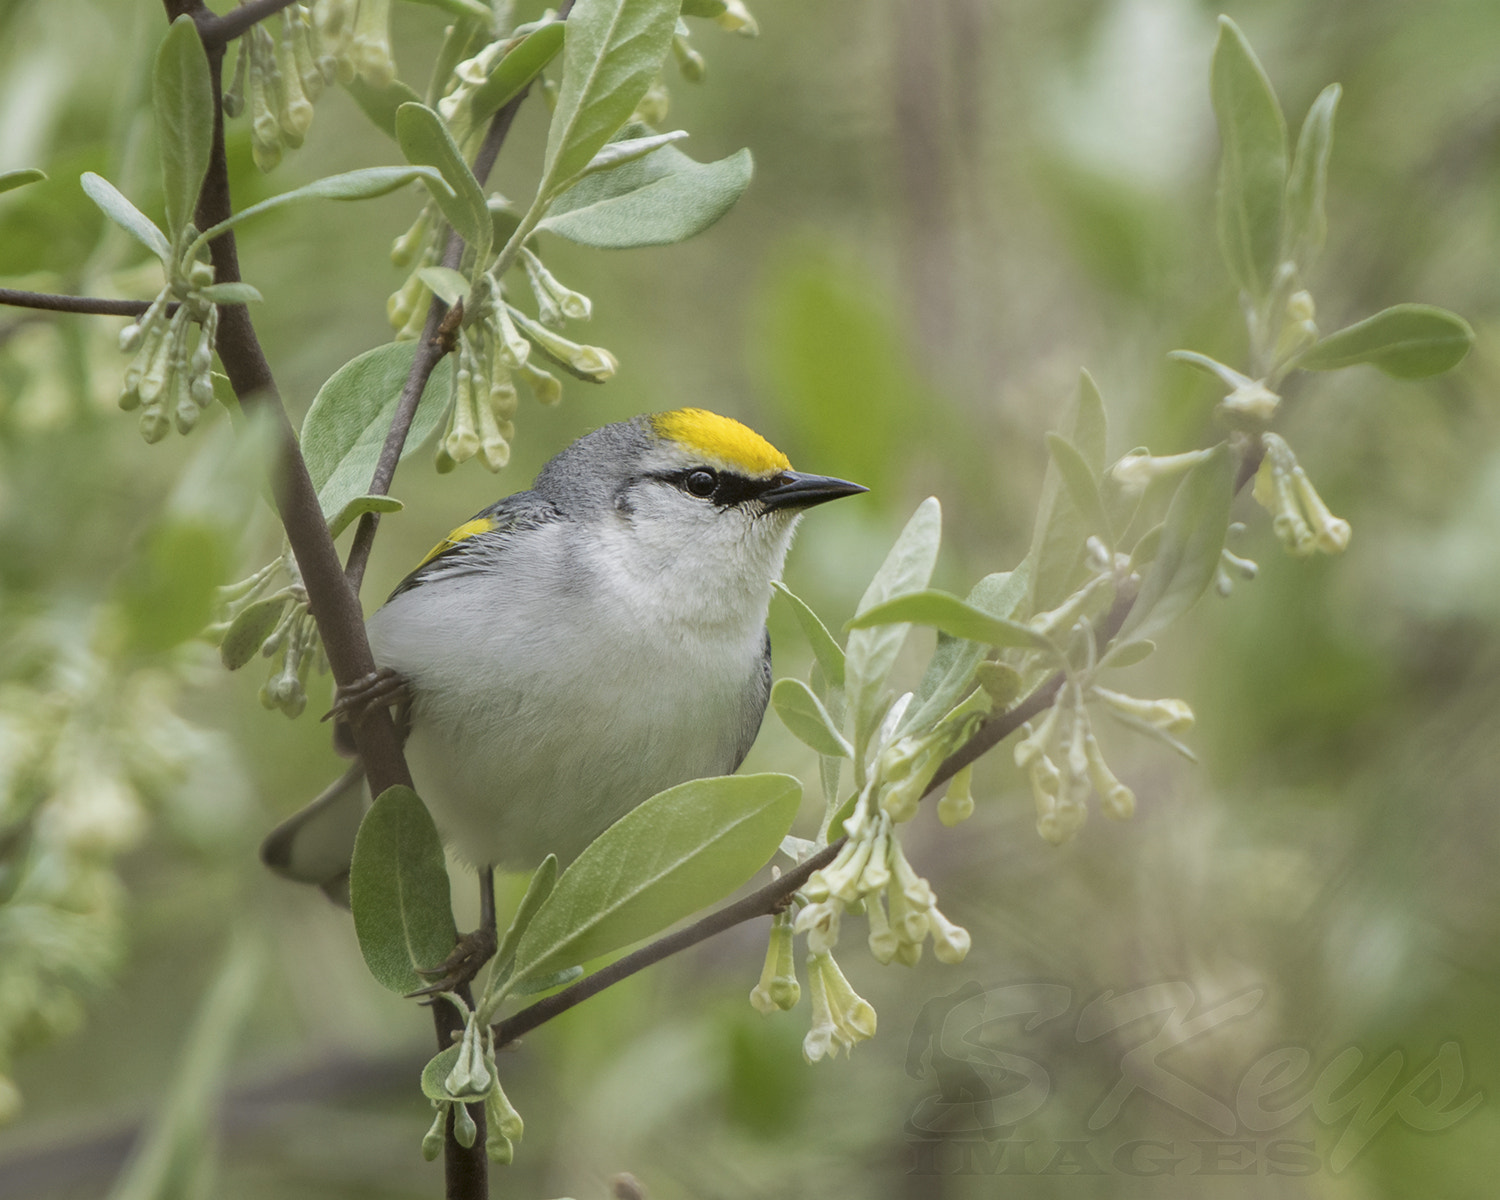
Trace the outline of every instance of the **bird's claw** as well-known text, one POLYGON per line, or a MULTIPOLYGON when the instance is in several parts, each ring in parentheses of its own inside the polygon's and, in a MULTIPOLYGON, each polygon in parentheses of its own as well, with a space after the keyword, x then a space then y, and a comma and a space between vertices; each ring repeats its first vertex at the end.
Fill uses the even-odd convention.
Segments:
POLYGON ((375 709, 409 704, 411 696, 409 683, 403 675, 389 668, 379 668, 344 688, 340 686, 334 705, 321 719, 326 722, 332 718, 355 726, 375 709))
POLYGON ((433 968, 417 968, 418 974, 435 980, 427 986, 407 994, 408 998, 420 998, 454 990, 470 982, 495 953, 497 948, 497 934, 494 928, 482 927, 460 936, 457 945, 444 962, 433 968))

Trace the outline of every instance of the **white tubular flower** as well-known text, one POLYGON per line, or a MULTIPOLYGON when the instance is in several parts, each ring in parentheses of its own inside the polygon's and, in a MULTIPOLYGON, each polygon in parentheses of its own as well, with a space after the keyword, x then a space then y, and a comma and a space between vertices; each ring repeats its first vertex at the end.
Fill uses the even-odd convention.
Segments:
POLYGON ((1123 490, 1133 493, 1142 492, 1154 479, 1181 475, 1205 458, 1210 451, 1195 451, 1167 456, 1154 456, 1145 450, 1131 452, 1120 459, 1109 468, 1108 474, 1123 490))
POLYGON ((591 316, 592 306, 588 297, 561 284, 545 267, 531 250, 521 247, 521 261, 539 308, 540 318, 544 324, 555 327, 561 324, 563 319, 586 320, 591 316), (556 314, 550 320, 548 314, 556 314))
POLYGON ((883 965, 887 965, 895 958, 901 940, 891 926, 887 915, 883 894, 875 893, 866 898, 866 915, 869 926, 868 944, 872 956, 883 965))
POLYGON ((528 361, 515 371, 526 383, 539 403, 549 406, 559 403, 562 398, 562 388, 560 382, 549 373, 536 367, 528 361))
POLYGON ((713 19, 722 28, 744 37, 757 37, 759 32, 758 23, 741 0, 726 0, 725 10, 713 19))
POLYGON ((1175 736, 1190 731, 1196 721, 1189 704, 1179 699, 1146 700, 1119 693, 1095 684, 1090 689, 1089 695, 1104 702, 1123 716, 1175 736))
POLYGON ((806 934, 808 949, 813 953, 828 953, 837 943, 844 903, 836 899, 829 899, 822 902, 808 905, 799 912, 794 923, 794 932, 806 934))
POLYGON ((1095 790, 1101 798, 1101 805, 1107 815, 1117 819, 1126 819, 1132 816, 1135 810, 1136 798, 1131 789, 1121 783, 1108 766, 1103 757, 1095 735, 1090 730, 1085 739, 1089 776, 1095 790))
POLYGON ((356 71, 365 81, 377 88, 386 88, 396 77, 396 68, 391 49, 389 24, 390 0, 359 0, 349 50, 356 71))
POLYGON ((765 961, 759 981, 749 994, 750 1004, 762 1014, 792 1009, 799 1001, 801 989, 796 977, 793 950, 793 930, 790 922, 779 916, 773 920, 765 961))
POLYGON ((1317 551, 1335 555, 1347 548, 1351 532, 1349 523, 1331 513, 1284 439, 1267 432, 1261 439, 1266 453, 1254 480, 1253 494, 1257 502, 1273 515, 1273 530, 1294 555, 1305 556, 1317 551))
POLYGON ((963 961, 972 945, 968 931, 950 921, 935 905, 928 910, 935 956, 939 961, 949 965, 955 965, 963 961))
POLYGON ((803 1043, 804 1057, 811 1063, 826 1057, 835 1057, 841 1048, 847 1053, 856 1043, 875 1036, 877 1021, 874 1008, 854 991, 829 953, 813 953, 808 960, 809 983, 813 1009, 813 1024, 803 1043))
POLYGON ((973 813, 975 807, 971 789, 972 775, 972 764, 959 770, 949 782, 947 790, 937 806, 937 812, 940 822, 945 826, 950 828, 969 818, 973 813))

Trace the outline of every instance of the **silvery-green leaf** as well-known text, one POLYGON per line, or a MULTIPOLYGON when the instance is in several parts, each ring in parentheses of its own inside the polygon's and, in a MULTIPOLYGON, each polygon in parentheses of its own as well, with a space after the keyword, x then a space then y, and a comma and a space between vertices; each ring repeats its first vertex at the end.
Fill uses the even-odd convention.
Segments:
MULTIPOLYGON (((910 625, 899 623, 857 629, 847 638, 845 670, 850 707, 854 717, 856 761, 861 757, 886 705, 886 682, 907 635, 910 625)), ((857 617, 896 596, 925 589, 934 568, 941 539, 941 508, 935 497, 929 497, 919 505, 870 583, 856 610, 857 617)))
POLYGON ((1467 355, 1475 339, 1473 328, 1458 315, 1437 307, 1417 304, 1401 304, 1384 310, 1360 322, 1320 339, 1295 362, 1297 367, 1309 370, 1333 370, 1362 363, 1372 365, 1395 378, 1414 379, 1438 375, 1458 365, 1467 355))
POLYGON ((524 981, 596 958, 651 935, 724 897, 745 882, 771 858, 795 818, 801 797, 801 783, 786 775, 749 775, 691 781, 656 795, 620 819, 602 834, 566 870, 522 936, 516 949, 513 979, 524 981))
POLYGON ((687 131, 681 129, 662 133, 652 133, 637 137, 618 138, 605 144, 585 166, 579 174, 565 186, 570 186, 588 175, 610 170, 641 158, 672 143, 686 139, 689 135, 687 131))
POLYGON ((452 307, 467 297, 470 289, 469 280, 460 272, 452 268, 440 266, 428 266, 418 269, 418 276, 427 287, 446 304, 452 307))
POLYGON ((1111 542, 1110 528, 1094 473, 1073 444, 1058 434, 1050 432, 1046 434, 1047 447, 1070 500, 1082 519, 1086 536, 1092 534, 1104 539, 1107 544, 1111 542))
POLYGON ((336 538, 356 520, 366 513, 386 514, 400 511, 405 507, 401 501, 389 495, 374 494, 355 497, 346 503, 334 518, 328 521, 330 536, 336 538))
POLYGON ((1155 650, 1156 644, 1152 641, 1144 639, 1136 639, 1121 641, 1117 639, 1108 651, 1101 657, 1099 665, 1114 668, 1124 668, 1142 661, 1155 650))
MULTIPOLYGON (((303 421, 301 448, 326 518, 333 519, 351 500, 366 494, 415 355, 416 342, 392 342, 366 352, 343 365, 320 389, 303 421)), ((433 371, 410 428, 403 451, 403 457, 416 449, 435 429, 445 414, 452 368, 451 356, 445 356, 433 371)))
POLYGON ((257 655, 266 639, 276 629, 289 599, 282 595, 267 598, 254 602, 239 613, 224 634, 220 644, 221 661, 227 670, 239 670, 257 655))
POLYGON ((802 741, 823 756, 852 757, 852 751, 823 704, 807 685, 794 678, 782 678, 773 686, 770 698, 771 704, 786 727, 802 741))
POLYGON ((154 253, 166 264, 171 264, 171 245, 169 239, 156 225, 129 201, 109 182, 93 172, 84 172, 79 179, 84 191, 106 216, 154 253))
POLYGON ((508 974, 510 964, 521 938, 541 907, 555 887, 559 874, 559 863, 556 855, 549 853, 533 874, 526 891, 504 936, 499 943, 494 960, 508 974))
POLYGON ((461 1044, 454 1044, 440 1051, 425 1064, 421 1075, 420 1086, 424 1095, 430 1100, 445 1101, 452 1099, 446 1088, 446 1081, 457 1064, 458 1058, 462 1050, 461 1044))
POLYGON ((32 168, 23 168, 7 171, 0 171, 0 194, 36 182, 44 181, 47 177, 45 173, 38 169, 32 168))
POLYGON ((1146 640, 1165 628, 1195 602, 1211 582, 1218 567, 1228 525, 1229 509, 1233 494, 1233 468, 1227 444, 1219 444, 1210 455, 1190 469, 1181 482, 1168 509, 1156 555, 1133 606, 1116 638, 1121 642, 1146 640))
POLYGON ((1327 168, 1332 145, 1334 116, 1342 92, 1337 83, 1326 86, 1309 110, 1298 138, 1287 183, 1285 242, 1283 258, 1296 262, 1305 272, 1321 251, 1326 235, 1326 214, 1325 207, 1327 168))
POLYGON ((899 596, 865 610, 850 622, 850 629, 855 630, 897 623, 914 623, 936 628, 953 636, 990 645, 1046 650, 1051 648, 1050 639, 1025 624, 989 615, 951 594, 936 590, 924 590, 899 596))
POLYGON ((380 984, 403 995, 426 985, 418 969, 430 970, 444 962, 457 940, 443 846, 434 823, 415 791, 398 785, 381 793, 359 827, 350 874, 350 899, 356 934, 366 965, 380 984))
POLYGON ((341 84, 359 108, 372 123, 395 141, 396 135, 396 112, 404 103, 421 103, 421 97, 414 89, 399 80, 393 80, 383 88, 377 87, 357 76, 341 84))
POLYGON ((808 642, 829 686, 835 688, 843 688, 845 681, 845 657, 844 650, 831 635, 821 620, 808 605, 793 593, 779 580, 773 584, 775 591, 785 599, 792 610, 808 642))
MULTIPOLYGON (((608 171, 588 175, 558 196, 536 229, 594 248, 617 249, 673 244, 698 234, 723 216, 748 186, 754 166, 748 149, 717 161, 701 165, 669 144, 608 171)), ((623 131, 629 133, 647 128, 634 124, 623 131)))
POLYGON ((557 183, 575 176, 627 120, 654 79, 669 48, 679 12, 680 0, 578 0, 566 19, 567 31, 563 52, 563 74, 549 131, 539 196, 550 196, 557 183))
POLYGON ((212 82, 206 53, 192 18, 184 14, 174 20, 156 55, 153 73, 153 103, 164 190, 164 198, 168 228, 174 238, 191 220, 208 166, 212 143, 214 115, 212 82))
POLYGON ((480 121, 487 119, 526 88, 563 46, 566 23, 554 21, 537 28, 503 58, 485 81, 476 87, 469 100, 473 120, 480 121))
POLYGON ((230 281, 222 283, 212 284, 196 289, 203 299, 218 305, 230 305, 263 302, 264 297, 253 285, 240 281, 230 281))
POLYGON ((1287 173, 1286 128, 1281 109, 1266 74, 1241 31, 1228 17, 1222 16, 1211 68, 1211 95, 1222 144, 1218 210, 1220 240, 1227 265, 1238 284, 1258 301, 1268 293, 1280 258, 1287 173))
POLYGON ((1253 385, 1253 380, 1231 367, 1198 352, 1187 350, 1173 350, 1167 356, 1170 360, 1181 362, 1217 379, 1230 391, 1243 387, 1253 385))
POLYGON ((200 234, 194 247, 203 245, 249 218, 288 204, 309 199, 324 199, 347 201, 374 198, 385 195, 419 179, 423 181, 435 194, 448 188, 440 173, 434 168, 426 166, 364 168, 326 177, 273 197, 244 209, 200 234))
POLYGON ((449 222, 473 253, 477 262, 487 262, 491 246, 492 222, 483 191, 440 116, 424 105, 410 103, 401 105, 396 114, 396 136, 405 157, 413 164, 437 168, 447 186, 430 188, 432 196, 449 222))
MULTIPOLYGON (((1087 523, 1068 494, 1056 464, 1050 462, 1044 479, 1030 550, 1027 557, 1031 585, 1030 612, 1050 611, 1074 589, 1088 534, 1087 523)), ((1090 373, 1082 370, 1076 392, 1059 432, 1071 443, 1096 476, 1103 468, 1107 430, 1107 421, 1101 395, 1090 373)))

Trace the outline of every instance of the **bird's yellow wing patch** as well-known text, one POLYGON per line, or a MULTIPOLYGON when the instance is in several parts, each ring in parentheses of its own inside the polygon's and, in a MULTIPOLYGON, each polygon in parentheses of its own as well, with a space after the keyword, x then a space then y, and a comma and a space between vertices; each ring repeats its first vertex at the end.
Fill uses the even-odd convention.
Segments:
POLYGON ((758 434, 739 422, 702 409, 686 408, 657 414, 651 418, 653 427, 659 436, 674 441, 701 456, 705 461, 753 477, 789 470, 791 465, 786 456, 758 434))
POLYGON ((481 516, 472 519, 453 529, 428 552, 417 566, 418 570, 440 556, 455 548, 466 540, 480 534, 491 531, 496 525, 494 518, 489 516, 481 516))

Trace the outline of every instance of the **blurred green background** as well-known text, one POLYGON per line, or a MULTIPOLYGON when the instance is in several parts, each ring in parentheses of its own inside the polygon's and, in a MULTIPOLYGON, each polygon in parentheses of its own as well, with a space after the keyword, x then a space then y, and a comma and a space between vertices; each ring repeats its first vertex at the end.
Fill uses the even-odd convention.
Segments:
MULTIPOLYGON (((1141 804, 1125 825, 1095 816, 1059 850, 1036 837, 1030 798, 1004 747, 978 771, 978 814, 955 835, 921 814, 907 851, 975 945, 962 966, 877 967, 851 921, 840 962, 879 1012, 880 1034, 846 1062, 803 1064, 807 1008, 765 1019, 747 1005, 765 941, 758 923, 648 972, 533 1034, 501 1066, 528 1133, 493 1195, 603 1197, 614 1173, 631 1171, 653 1197, 1490 1197, 1497 1168, 1500 699, 1500 419, 1495 402, 1500 284, 1500 8, 1490 0, 1248 0, 1224 4, 1265 62, 1293 128, 1324 83, 1344 84, 1330 177, 1328 248, 1310 283, 1325 331, 1402 300, 1443 304, 1474 322, 1479 347, 1452 376, 1409 386, 1362 368, 1297 384, 1282 428, 1354 541, 1338 561, 1291 561, 1245 497, 1237 552, 1260 561, 1260 578, 1197 607, 1123 686, 1192 703, 1197 767, 1128 736, 1106 747, 1141 804), (1012 1121, 982 1137, 979 1094, 1012 1121)), ((1186 450, 1211 436, 1212 386, 1164 356, 1184 345, 1242 363, 1243 324, 1213 236, 1216 141, 1206 81, 1218 7, 1181 0, 760 0, 758 41, 699 31, 709 81, 672 84, 672 117, 700 161, 752 147, 753 186, 722 224, 682 247, 611 254, 551 246, 548 266, 596 303, 588 339, 615 351, 622 370, 605 388, 571 383, 558 409, 522 404, 514 463, 496 480, 473 463, 440 480, 423 450, 396 477, 407 511, 384 522, 364 594, 372 606, 434 540, 589 428, 636 412, 697 403, 747 420, 805 468, 861 480, 872 495, 811 516, 790 559, 787 581, 838 627, 916 501, 941 497, 947 534, 936 584, 956 589, 1024 554, 1045 457, 1042 435, 1087 365, 1111 408, 1112 452, 1186 450)), ((22 794, 29 762, 22 718, 82 694, 81 737, 143 721, 182 759, 102 836, 68 900, 75 924, 0 923, 0 1017, 23 1011, 0 1131, 0 1197, 104 1196, 142 1123, 159 1118, 214 980, 220 999, 194 1033, 204 1076, 174 1119, 201 1122, 182 1195, 423 1197, 441 1194, 441 1170, 417 1155, 429 1114, 414 1085, 432 1035, 429 1019, 367 978, 345 913, 259 869, 257 840, 339 770, 324 727, 260 709, 261 666, 225 677, 205 646, 129 661, 99 604, 133 591, 126 563, 163 513, 205 512, 239 575, 276 553, 275 522, 221 485, 223 426, 147 449, 115 407, 118 321, 2 312, 0 338, 0 794, 22 794), (96 656, 135 672, 130 693, 88 683, 96 656)), ((0 277, 7 286, 149 297, 160 278, 102 224, 76 178, 95 169, 156 212, 146 78, 163 17, 150 0, 0 0, 0 170, 38 165, 50 181, 0 198, 0 277)), ((290 208, 244 230, 241 263, 266 298, 256 323, 295 420, 340 363, 387 338, 388 246, 415 211, 409 193, 354 207, 290 208)), ((306 146, 265 179, 253 171, 242 121, 229 134, 240 204, 335 170, 395 161, 395 149, 338 92, 323 99, 306 146)), ((418 88, 443 18, 433 7, 395 5, 397 62, 418 88)), ((492 185, 525 197, 545 131, 534 103, 522 113, 492 185)), ((816 777, 814 758, 769 718, 748 766, 816 777)), ((786 611, 771 614, 779 673, 805 674, 809 657, 786 611)), ((473 920, 467 880, 458 885, 460 924, 473 920)), ((327 678, 312 686, 311 714, 326 708, 327 678)))

